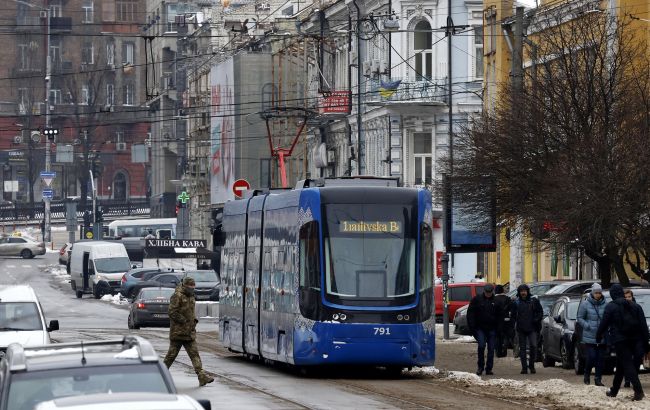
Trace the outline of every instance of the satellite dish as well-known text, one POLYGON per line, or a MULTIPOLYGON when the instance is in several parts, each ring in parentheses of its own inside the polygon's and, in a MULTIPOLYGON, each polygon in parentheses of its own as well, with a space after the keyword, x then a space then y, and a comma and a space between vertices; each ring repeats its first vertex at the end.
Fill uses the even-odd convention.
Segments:
POLYGON ((39 131, 31 131, 31 138, 34 143, 39 143, 41 135, 39 131))

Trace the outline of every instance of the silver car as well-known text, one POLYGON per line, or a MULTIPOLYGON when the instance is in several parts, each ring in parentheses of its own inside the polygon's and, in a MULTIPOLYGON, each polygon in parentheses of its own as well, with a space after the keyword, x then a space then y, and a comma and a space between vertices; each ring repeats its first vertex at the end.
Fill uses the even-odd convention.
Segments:
POLYGON ((37 255, 44 255, 46 251, 44 242, 37 242, 30 238, 22 236, 6 236, 0 238, 0 256, 19 256, 26 259, 32 258, 37 255))

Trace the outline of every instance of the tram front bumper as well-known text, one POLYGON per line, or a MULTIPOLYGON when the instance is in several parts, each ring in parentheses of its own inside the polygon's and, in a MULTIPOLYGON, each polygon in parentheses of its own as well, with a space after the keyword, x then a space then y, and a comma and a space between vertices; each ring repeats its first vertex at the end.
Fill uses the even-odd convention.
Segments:
POLYGON ((426 332, 421 324, 402 324, 398 325, 360 324, 315 322, 311 329, 296 329, 294 336, 294 359, 296 365, 353 364, 384 366, 402 366, 406 367, 432 365, 435 357, 435 334, 426 332))

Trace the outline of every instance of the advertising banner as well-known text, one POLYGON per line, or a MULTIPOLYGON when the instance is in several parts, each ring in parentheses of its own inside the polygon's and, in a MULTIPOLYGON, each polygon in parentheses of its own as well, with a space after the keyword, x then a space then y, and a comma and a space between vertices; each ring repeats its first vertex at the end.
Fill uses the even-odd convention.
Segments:
POLYGON ((235 198, 231 187, 235 180, 235 148, 234 117, 235 113, 234 88, 234 66, 232 58, 216 66, 212 67, 210 76, 211 90, 211 153, 210 164, 211 204, 222 204, 235 198))

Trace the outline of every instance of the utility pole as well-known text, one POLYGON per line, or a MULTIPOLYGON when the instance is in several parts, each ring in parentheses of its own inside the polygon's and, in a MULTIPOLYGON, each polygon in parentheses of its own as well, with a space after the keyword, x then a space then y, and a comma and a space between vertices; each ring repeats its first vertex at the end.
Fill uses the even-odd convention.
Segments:
MULTIPOLYGON (((45 87, 45 102, 46 108, 45 115, 45 128, 49 129, 51 125, 50 120, 50 109, 49 96, 51 88, 51 63, 50 46, 51 12, 48 7, 46 10, 47 25, 46 32, 46 64, 45 87)), ((44 242, 51 242, 51 198, 44 198, 44 242)), ((45 138, 45 169, 47 173, 51 171, 51 142, 47 135, 45 138)))
POLYGON ((362 166, 363 158, 362 152, 365 154, 363 133, 361 105, 361 98, 362 94, 361 90, 362 74, 362 64, 361 41, 360 31, 361 27, 361 12, 356 0, 352 0, 357 12, 356 36, 357 46, 357 113, 356 117, 357 127, 357 154, 356 152, 357 160, 357 171, 358 175, 364 175, 364 170, 362 166))
MULTIPOLYGON (((448 59, 448 138, 449 150, 448 154, 449 158, 449 184, 448 193, 453 192, 453 179, 452 179, 454 163, 453 158, 453 103, 453 94, 452 89, 453 85, 452 52, 452 39, 457 29, 463 29, 469 26, 464 25, 460 26, 455 26, 452 17, 452 0, 448 0, 448 12, 446 26, 442 27, 445 31, 445 34, 448 39, 447 55, 448 59)), ((443 310, 443 339, 449 339, 449 316, 448 295, 449 269, 450 252, 446 250, 441 259, 443 272, 442 276, 443 310)))

